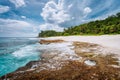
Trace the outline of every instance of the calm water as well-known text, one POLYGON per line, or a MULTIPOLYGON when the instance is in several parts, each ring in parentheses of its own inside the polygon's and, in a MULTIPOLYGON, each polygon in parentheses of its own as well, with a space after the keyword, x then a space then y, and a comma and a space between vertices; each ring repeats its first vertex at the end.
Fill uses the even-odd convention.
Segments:
POLYGON ((0 76, 2 76, 6 74, 14 71, 20 67, 25 66, 28 62, 37 60, 39 59, 39 55, 40 53, 39 48, 40 44, 38 43, 38 39, 36 38, 0 38, 0 76))

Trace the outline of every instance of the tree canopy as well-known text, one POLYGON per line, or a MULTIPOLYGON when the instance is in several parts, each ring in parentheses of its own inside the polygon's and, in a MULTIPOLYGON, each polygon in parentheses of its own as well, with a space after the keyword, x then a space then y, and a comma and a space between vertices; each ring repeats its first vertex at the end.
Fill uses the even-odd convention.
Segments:
POLYGON ((120 13, 116 13, 118 14, 110 16, 109 17, 103 20, 99 20, 93 21, 79 25, 67 28, 66 30, 65 28, 63 32, 57 32, 53 30, 42 31, 39 33, 39 37, 44 37, 57 36, 61 36, 76 35, 91 34, 97 34, 101 35, 106 34, 120 34, 120 13))

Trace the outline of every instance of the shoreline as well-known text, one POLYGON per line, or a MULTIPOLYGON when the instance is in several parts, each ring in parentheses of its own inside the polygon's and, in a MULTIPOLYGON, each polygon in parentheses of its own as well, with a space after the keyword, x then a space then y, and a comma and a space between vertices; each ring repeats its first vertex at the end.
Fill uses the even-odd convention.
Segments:
POLYGON ((107 35, 93 36, 95 35, 91 36, 78 36, 80 35, 76 36, 61 36, 51 37, 41 38, 44 39, 49 39, 47 40, 56 39, 61 39, 65 41, 73 41, 86 42, 93 43, 101 45, 105 47, 106 45, 106 47, 119 48, 120 50, 119 44, 120 46, 120 40, 119 42, 120 38, 120 35, 119 34, 117 35, 107 35), (110 43, 113 43, 111 46, 110 43), (105 43, 107 44, 104 44, 105 43), (116 45, 113 45, 114 44, 116 45))
MULTIPOLYGON (((109 54, 105 54, 106 53, 110 53, 109 50, 109 49, 98 44, 85 42, 86 41, 81 42, 82 39, 80 40, 81 37, 77 38, 73 36, 68 36, 70 37, 56 37, 44 38, 44 39, 49 41, 50 40, 55 40, 59 39, 60 40, 64 40, 65 42, 52 43, 45 45, 47 44, 42 44, 44 45, 43 49, 41 49, 43 52, 42 56, 41 54, 42 59, 38 61, 34 61, 30 62, 25 66, 12 73, 8 74, 7 75, 7 79, 14 80, 22 80, 22 78, 31 78, 31 75, 34 75, 35 78, 39 77, 39 79, 42 78, 40 79, 44 78, 44 79, 42 80, 49 80, 44 77, 48 77, 47 76, 43 77, 37 76, 36 75, 43 75, 47 74, 52 71, 53 71, 59 75, 58 71, 62 71, 64 68, 64 67, 69 69, 68 65, 71 66, 77 67, 78 64, 78 66, 82 66, 86 67, 85 70, 86 70, 86 68, 90 67, 91 74, 95 73, 92 69, 99 67, 104 73, 104 70, 107 70, 106 68, 107 66, 108 68, 109 69, 113 69, 113 72, 120 73, 120 71, 116 71, 116 69, 120 69, 120 63, 119 65, 118 60, 115 54, 114 56, 113 53, 109 54), (108 49, 107 51, 104 51, 104 49, 108 49), (26 75, 28 77, 26 77, 22 75, 26 75), (59 47, 55 46, 57 45, 61 47, 59 47), (66 53, 65 50, 68 50, 66 53), (76 39, 76 41, 73 40, 76 39), (47 47, 47 49, 44 48, 47 47), (26 74, 30 73, 29 74, 29 75, 26 74), (32 73, 35 73, 35 76, 34 74, 32 73), (17 76, 16 78, 14 77, 17 76), (52 45, 52 49, 51 47, 52 45), (102 52, 103 54, 101 54, 102 52)), ((110 71, 108 70, 107 74, 107 76, 112 75, 114 75, 114 73, 110 74, 108 74, 110 71)), ((117 79, 120 79, 119 74, 116 76, 118 76, 117 79)), ((4 76, 3 76, 2 79, 6 77, 4 76)), ((84 68, 82 68, 83 70, 84 70, 84 68)), ((53 79, 55 78, 53 77, 52 77, 53 79)), ((83 79, 85 78, 84 76, 83 79)), ((90 77, 89 75, 88 77, 90 77)), ((104 77, 103 75, 102 77, 104 77)), ((113 78, 115 78, 114 76, 113 78)), ((120 38, 120 35, 119 36, 120 38)), ((113 47, 112 48, 113 50, 113 47)), ((98 77, 99 79, 99 76, 98 77)))

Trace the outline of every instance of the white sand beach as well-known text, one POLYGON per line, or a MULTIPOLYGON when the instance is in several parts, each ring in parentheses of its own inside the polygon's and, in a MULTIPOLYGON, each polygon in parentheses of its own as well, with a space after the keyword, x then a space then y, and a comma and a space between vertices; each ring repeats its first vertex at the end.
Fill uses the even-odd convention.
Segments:
POLYGON ((46 39, 61 39, 67 41, 75 41, 86 42, 98 44, 105 47, 109 47, 117 49, 120 49, 120 35, 104 35, 100 36, 68 36, 54 37, 50 37, 46 39))
POLYGON ((74 41, 85 42, 98 44, 104 47, 105 47, 103 51, 107 53, 112 52, 110 53, 118 54, 120 57, 120 35, 103 35, 99 36, 67 36, 53 37, 49 37, 44 39, 54 39, 52 40, 57 39, 61 39, 67 41, 74 41))

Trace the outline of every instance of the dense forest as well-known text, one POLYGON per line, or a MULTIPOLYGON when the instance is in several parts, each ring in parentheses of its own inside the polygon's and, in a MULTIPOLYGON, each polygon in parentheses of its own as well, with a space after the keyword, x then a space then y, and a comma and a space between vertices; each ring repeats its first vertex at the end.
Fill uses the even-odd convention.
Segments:
POLYGON ((70 27, 66 29, 65 28, 63 32, 57 32, 53 30, 42 31, 39 33, 39 37, 44 37, 57 36, 61 36, 76 35, 85 35, 83 34, 88 35, 92 35, 99 34, 97 35, 110 34, 120 34, 120 13, 118 13, 115 15, 110 16, 104 20, 100 20, 92 21, 88 23, 86 23, 76 26, 70 27))

